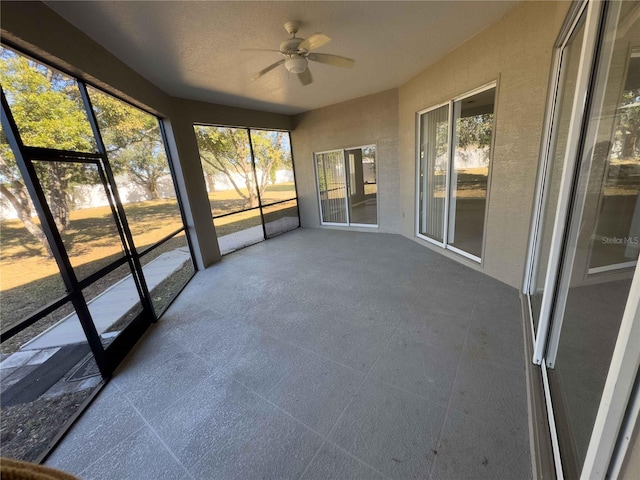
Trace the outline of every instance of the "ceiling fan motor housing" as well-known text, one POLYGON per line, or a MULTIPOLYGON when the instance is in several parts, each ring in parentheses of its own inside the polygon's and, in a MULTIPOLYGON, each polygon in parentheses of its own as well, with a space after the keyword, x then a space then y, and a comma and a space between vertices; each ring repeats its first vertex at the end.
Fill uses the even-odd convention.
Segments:
POLYGON ((287 55, 293 55, 298 53, 299 45, 303 42, 304 38, 291 37, 293 38, 288 39, 280 43, 280 53, 287 55))

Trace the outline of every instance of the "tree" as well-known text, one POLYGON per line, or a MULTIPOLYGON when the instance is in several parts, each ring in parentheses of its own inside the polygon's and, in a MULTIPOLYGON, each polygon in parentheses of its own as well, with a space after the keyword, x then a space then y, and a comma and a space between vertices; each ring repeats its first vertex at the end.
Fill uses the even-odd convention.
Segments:
POLYGON ((248 134, 246 130, 224 127, 196 126, 195 129, 201 160, 206 174, 219 173, 224 175, 240 197, 246 200, 248 209, 259 206, 257 191, 262 197, 269 182, 275 174, 277 168, 291 162, 289 149, 285 147, 286 136, 284 132, 256 130, 251 130, 251 143, 255 161, 256 175, 254 175, 248 134))
POLYGON ((627 90, 622 94, 621 107, 619 110, 619 121, 617 131, 620 141, 620 157, 625 158, 632 158, 640 155, 640 88, 627 90))
POLYGON ((151 199, 155 200, 159 198, 159 180, 164 176, 170 174, 168 162, 164 148, 157 118, 145 112, 111 96, 89 87, 88 89, 105 148, 113 169, 117 171, 125 171, 133 182, 146 189, 151 199))
MULTIPOLYGON (((93 136, 81 103, 80 95, 74 80, 62 74, 16 54, 2 47, 0 51, 0 74, 3 88, 24 144, 29 146, 89 152, 96 150, 93 136)), ((69 224, 68 191, 72 183, 84 179, 96 181, 86 177, 91 174, 81 165, 68 162, 36 162, 34 166, 39 180, 49 200, 54 219, 59 230, 63 231, 69 224)), ((29 232, 40 241, 50 256, 51 250, 41 229, 33 220, 34 212, 25 186, 3 131, 0 158, 0 192, 4 201, 12 206, 29 232)))
MULTIPOLYGON (((0 48, 0 71, 2 86, 22 140, 26 146, 83 152, 96 152, 97 148, 77 84, 74 79, 4 48, 0 48)), ((153 116, 88 86, 89 93, 113 173, 127 172, 131 180, 146 189, 153 200, 159 197, 158 187, 160 178, 170 173, 157 119, 153 116)), ((50 162, 34 161, 37 177, 45 193, 58 230, 62 232, 68 227, 70 206, 73 202, 71 193, 74 185, 100 183, 97 170, 93 165, 59 161, 50 162)), ((32 204, 4 132, 0 136, 0 197, 5 204, 11 205, 26 228, 44 247, 50 256, 51 251, 40 226, 33 220, 35 216, 32 204)))
POLYGON ((493 113, 481 114, 459 118, 457 121, 456 127, 458 146, 463 149, 468 147, 483 148, 490 146, 491 142, 493 126, 493 113))

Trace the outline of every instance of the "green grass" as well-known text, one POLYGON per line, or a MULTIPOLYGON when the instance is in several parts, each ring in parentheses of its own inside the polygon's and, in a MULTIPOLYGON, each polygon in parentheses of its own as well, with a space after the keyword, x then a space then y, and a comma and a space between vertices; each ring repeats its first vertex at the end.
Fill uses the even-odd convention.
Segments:
MULTIPOLYGON (((0 243, 2 250, 0 261, 0 323, 4 329, 19 322, 65 294, 65 288, 54 259, 47 258, 41 245, 27 231, 19 220, 5 220, 0 222, 0 243)), ((71 211, 69 225, 62 236, 77 277, 82 279, 108 265, 122 256, 120 241, 108 206, 71 211)), ((125 204, 124 206, 135 243, 140 252, 181 227, 182 223, 175 199, 125 204)), ((72 305, 67 304, 56 311, 2 344, 0 350, 3 354, 13 352, 27 341, 73 311, 72 305)), ((223 236, 252 227, 261 225, 260 213, 257 209, 216 219, 215 223, 218 236, 223 236)), ((131 272, 126 264, 94 283, 82 292, 88 301, 131 272)), ((161 293, 153 292, 157 299, 156 311, 162 311, 173 297, 168 290, 182 288, 178 283, 188 281, 182 277, 193 270, 191 265, 176 274, 176 280, 159 286, 161 293)), ((212 204, 224 205, 232 210, 246 208, 246 200, 240 198, 235 191, 212 192, 209 197, 212 204)), ((269 186, 264 196, 265 201, 276 202, 296 194, 292 184, 269 186)), ((143 257, 143 265, 164 252, 186 245, 183 233, 143 257)), ((291 206, 290 202, 265 208, 267 222, 285 215, 296 216, 297 212, 291 206)))

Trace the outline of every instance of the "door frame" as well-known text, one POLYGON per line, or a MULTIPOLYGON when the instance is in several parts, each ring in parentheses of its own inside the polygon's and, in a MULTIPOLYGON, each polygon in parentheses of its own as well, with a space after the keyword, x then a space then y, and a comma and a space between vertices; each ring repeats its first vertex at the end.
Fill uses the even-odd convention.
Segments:
POLYGON ((380 208, 378 182, 378 147, 377 143, 370 143, 361 145, 336 149, 313 152, 315 177, 320 219, 320 226, 356 227, 363 228, 371 228, 375 229, 379 228, 380 208), (350 181, 349 182, 350 169, 348 163, 347 152, 351 150, 363 149, 367 147, 374 147, 376 152, 376 224, 351 223, 351 203, 350 198, 351 194, 350 181), (340 152, 342 158, 343 172, 343 178, 346 192, 345 201, 345 211, 346 223, 332 222, 325 222, 323 218, 322 201, 320 189, 317 155, 340 152))

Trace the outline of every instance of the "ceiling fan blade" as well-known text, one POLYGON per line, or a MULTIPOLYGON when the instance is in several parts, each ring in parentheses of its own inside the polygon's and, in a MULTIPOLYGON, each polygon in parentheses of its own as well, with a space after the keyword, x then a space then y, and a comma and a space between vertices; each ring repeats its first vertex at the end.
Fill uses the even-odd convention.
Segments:
POLYGON ((278 60, 280 61, 274 63, 263 69, 256 74, 251 78, 253 82, 254 81, 275 68, 280 65, 284 63, 285 59, 278 60))
POLYGON ((336 55, 320 53, 311 53, 307 55, 308 60, 326 64, 338 67, 351 68, 355 65, 355 60, 349 58, 336 55))
POLYGON ((313 79, 310 70, 307 68, 305 71, 297 75, 299 79, 303 86, 306 86, 312 83, 313 79))
POLYGON ((303 50, 309 52, 320 48, 330 42, 331 38, 321 33, 317 33, 312 35, 308 38, 303 41, 298 47, 299 50, 303 50))

